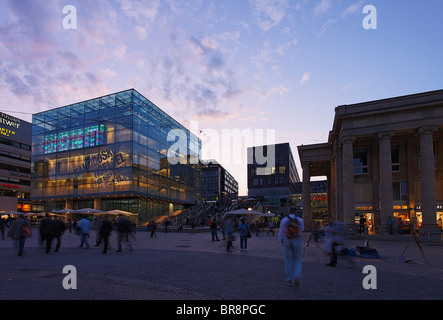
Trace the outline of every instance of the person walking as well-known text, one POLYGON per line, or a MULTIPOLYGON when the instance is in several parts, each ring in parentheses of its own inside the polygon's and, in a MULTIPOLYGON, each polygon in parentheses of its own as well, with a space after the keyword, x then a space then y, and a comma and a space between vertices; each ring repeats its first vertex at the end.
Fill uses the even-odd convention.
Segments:
POLYGON ((283 247, 284 261, 285 265, 286 281, 287 286, 291 287, 295 286, 299 288, 302 274, 302 240, 301 235, 304 230, 304 221, 296 215, 297 207, 291 206, 288 211, 288 216, 283 218, 280 225, 278 237, 283 247))
POLYGON ((220 241, 219 237, 218 239, 217 228, 218 227, 217 224, 215 217, 214 219, 212 219, 210 226, 210 228, 212 236, 212 241, 220 241))
POLYGON ((48 253, 50 252, 53 240, 57 238, 57 242, 55 252, 59 251, 61 244, 61 237, 63 233, 64 233, 66 229, 66 225, 62 221, 57 219, 55 220, 51 219, 47 213, 44 218, 40 221, 39 232, 40 230, 40 241, 43 243, 46 239, 46 248, 45 252, 48 253))
POLYGON ((130 252, 132 252, 133 249, 131 244, 129 240, 129 233, 132 232, 132 225, 130 221, 126 218, 122 216, 118 218, 118 250, 115 252, 122 252, 122 241, 126 242, 130 252))
POLYGON ((225 231, 227 244, 226 249, 227 252, 232 252, 232 243, 234 239, 234 234, 233 236, 234 230, 234 221, 229 219, 224 222, 224 229, 225 231))
POLYGON ((344 239, 343 235, 344 235, 343 225, 337 221, 331 221, 325 228, 325 241, 326 247, 329 257, 329 261, 325 266, 336 266, 337 262, 337 256, 336 247, 342 245, 343 245, 344 239))
POLYGON ((387 224, 388 232, 391 236, 393 233, 393 225, 394 223, 391 217, 392 216, 389 216, 386 223, 387 224))
POLYGON ((239 223, 238 228, 240 239, 240 251, 247 251, 247 242, 249 230, 249 226, 245 221, 243 218, 240 221, 240 225, 239 223))
POLYGON ((73 224, 71 219, 69 218, 67 221, 67 227, 70 233, 72 232, 72 230, 73 224))
POLYGON ((5 231, 6 223, 5 219, 4 219, 0 217, 0 230, 2 238, 2 240, 5 240, 5 231))
POLYGON ((108 217, 105 216, 102 220, 98 231, 100 239, 103 240, 104 246, 102 253, 105 254, 107 253, 109 241, 109 236, 111 235, 112 229, 113 228, 112 224, 109 220, 108 217))
POLYGON ((88 242, 89 234, 91 228, 91 224, 87 217, 84 217, 78 222, 77 227, 81 234, 81 242, 79 246, 81 249, 83 246, 83 244, 85 244, 87 250, 90 247, 88 242))
POLYGON ((274 230, 274 226, 275 226, 273 221, 271 220, 270 222, 269 220, 268 227, 267 235, 269 235, 269 233, 272 233, 273 237, 275 234, 274 230))
POLYGON ((403 229, 404 223, 401 217, 399 217, 397 222, 398 232, 399 235, 403 235, 403 229))
POLYGON ((151 238, 155 236, 156 237, 157 224, 153 219, 150 224, 151 232, 150 236, 151 238))
POLYGON ((14 242, 18 243, 18 256, 23 256, 24 247, 26 238, 30 236, 31 234, 31 226, 29 222, 25 220, 23 215, 22 214, 17 217, 19 218, 12 221, 9 228, 8 235, 14 242))

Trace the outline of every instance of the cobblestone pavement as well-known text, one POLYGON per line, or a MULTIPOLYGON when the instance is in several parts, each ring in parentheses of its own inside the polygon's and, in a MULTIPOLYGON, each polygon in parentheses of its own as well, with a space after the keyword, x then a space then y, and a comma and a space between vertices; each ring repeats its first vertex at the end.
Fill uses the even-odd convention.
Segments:
MULTIPOLYGON (((121 253, 116 252, 116 234, 112 235, 110 242, 112 247, 107 254, 101 254, 102 248, 94 246, 96 237, 95 231, 91 231, 90 249, 79 248, 80 238, 73 233, 63 235, 60 252, 46 254, 39 242, 36 228, 34 235, 26 241, 24 257, 18 257, 10 239, 0 240, 0 299, 5 300, 219 300, 381 300, 387 299, 406 300, 443 300, 443 246, 422 245, 427 264, 413 239, 407 235, 400 241, 375 241, 370 243, 380 254, 380 259, 364 259, 360 257, 340 257, 337 267, 325 267, 327 260, 322 243, 310 242, 303 265, 303 280, 300 288, 289 287, 285 285, 282 248, 276 236, 268 235, 264 232, 249 239, 247 252, 239 251, 239 241, 234 242, 234 253, 225 252, 225 241, 211 241, 211 236, 208 232, 192 234, 172 232, 167 233, 159 232, 154 239, 146 232, 137 232, 131 253, 125 245, 121 253), (377 271, 377 289, 365 290, 362 284, 365 275, 362 271, 365 265, 374 265, 377 271), (77 271, 77 290, 64 290, 62 283, 67 274, 62 273, 65 265, 73 265, 77 271), (413 261, 407 263, 397 262, 397 257, 402 254, 413 261)), ((347 247, 355 247, 364 243, 360 239, 346 242, 347 247)), ((305 242, 309 235, 303 235, 305 242)))

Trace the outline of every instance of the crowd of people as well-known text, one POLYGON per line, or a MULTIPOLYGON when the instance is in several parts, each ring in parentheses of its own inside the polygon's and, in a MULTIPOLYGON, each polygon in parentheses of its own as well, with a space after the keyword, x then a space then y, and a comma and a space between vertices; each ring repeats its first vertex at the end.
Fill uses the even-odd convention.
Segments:
MULTIPOLYGON (((90 217, 86 215, 79 219, 68 219, 66 223, 59 219, 53 218, 46 214, 44 218, 40 220, 39 224, 38 233, 40 243, 45 243, 45 252, 50 253, 54 240, 56 240, 55 252, 58 252, 61 246, 61 237, 66 231, 73 232, 79 236, 80 243, 78 248, 83 248, 90 249, 89 241, 91 229, 97 230, 95 244, 94 246, 100 246, 103 241, 103 254, 108 253, 109 241, 112 231, 117 232, 117 248, 116 252, 122 252, 122 246, 124 243, 131 253, 133 249, 131 241, 135 239, 136 228, 134 223, 124 216, 120 216, 115 220, 111 222, 106 215, 99 219, 90 217)), ((18 250, 18 256, 23 256, 23 252, 26 241, 26 239, 32 235, 32 229, 31 224, 23 215, 19 215, 15 218, 10 216, 6 219, 0 218, 0 229, 2 236, 2 240, 5 240, 5 235, 7 230, 7 236, 11 238, 18 250)))

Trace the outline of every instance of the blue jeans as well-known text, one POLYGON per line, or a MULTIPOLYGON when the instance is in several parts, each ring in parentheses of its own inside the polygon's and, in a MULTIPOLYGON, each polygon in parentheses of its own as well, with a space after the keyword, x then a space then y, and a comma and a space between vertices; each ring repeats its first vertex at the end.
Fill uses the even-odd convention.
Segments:
POLYGON ((89 234, 87 233, 82 233, 81 236, 81 242, 80 247, 82 247, 84 243, 86 246, 86 248, 89 248, 88 237, 89 239, 89 234))
POLYGON ((293 239, 284 238, 283 243, 284 257, 286 276, 286 281, 292 281, 301 279, 302 271, 302 241, 301 237, 297 237, 293 239))
POLYGON ((244 236, 240 236, 240 249, 247 249, 247 237, 245 234, 244 236))

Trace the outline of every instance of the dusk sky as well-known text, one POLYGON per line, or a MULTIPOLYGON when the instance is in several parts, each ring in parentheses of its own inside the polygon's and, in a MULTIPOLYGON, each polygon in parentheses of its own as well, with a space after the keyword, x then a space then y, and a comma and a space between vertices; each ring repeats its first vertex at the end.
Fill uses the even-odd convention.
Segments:
POLYGON ((263 134, 253 136, 252 142, 244 142, 240 148, 220 144, 218 154, 214 149, 206 156, 215 158, 240 182, 240 195, 247 195, 246 166, 246 147, 267 144, 266 129, 275 130, 275 143, 290 142, 300 175, 301 171, 297 150, 298 145, 326 142, 337 106, 434 90, 443 89, 443 0, 412 1, 384 0, 95 0, 0 0, 0 111, 31 122, 31 114, 131 88, 135 89, 186 127, 197 121, 205 149, 205 131, 213 138, 217 132, 221 139, 223 130, 263 130, 263 134), (73 5, 77 11, 77 29, 65 29, 63 7, 73 5), (362 22, 369 14, 362 11, 367 4, 376 8, 376 29, 365 29, 362 22), (241 156, 241 164, 233 158, 241 156))

